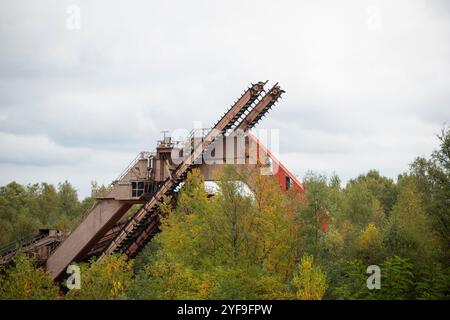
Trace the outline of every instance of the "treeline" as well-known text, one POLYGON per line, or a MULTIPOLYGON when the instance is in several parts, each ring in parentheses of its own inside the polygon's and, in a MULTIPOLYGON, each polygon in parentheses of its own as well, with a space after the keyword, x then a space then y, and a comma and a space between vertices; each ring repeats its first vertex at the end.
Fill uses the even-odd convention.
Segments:
POLYGON ((202 177, 195 171, 189 175, 180 192, 176 208, 171 208, 167 199, 161 206, 162 231, 144 249, 136 259, 127 262, 123 256, 112 256, 100 261, 82 264, 81 290, 71 290, 64 297, 42 270, 33 275, 34 267, 29 259, 20 254, 15 258, 15 266, 1 271, 0 298, 129 299, 448 299, 450 295, 450 214, 449 210, 450 188, 450 130, 446 129, 439 135, 440 147, 428 159, 418 158, 412 163, 408 171, 398 176, 397 181, 382 176, 376 171, 370 171, 350 181, 342 188, 339 178, 310 173, 304 178, 306 193, 299 194, 292 190, 285 194, 272 177, 246 174, 226 166, 218 175, 218 193, 212 198, 206 194, 202 177), (371 265, 379 266, 381 271, 381 289, 368 290, 366 268, 371 265), (323 231, 323 219, 327 220, 327 231, 323 231), (244 192, 246 184, 252 192, 244 192), (327 211, 328 217, 320 214, 327 211))
MULTIPOLYGON (((0 188, 0 247, 12 242, 36 235, 40 228, 58 229, 64 231, 69 231, 75 227, 78 222, 80 217, 93 203, 93 197, 88 197, 81 201, 79 200, 76 189, 67 181, 66 181, 55 186, 47 183, 37 183, 24 186, 14 182, 0 188)), ((92 186, 93 195, 106 189, 93 181, 92 186)))

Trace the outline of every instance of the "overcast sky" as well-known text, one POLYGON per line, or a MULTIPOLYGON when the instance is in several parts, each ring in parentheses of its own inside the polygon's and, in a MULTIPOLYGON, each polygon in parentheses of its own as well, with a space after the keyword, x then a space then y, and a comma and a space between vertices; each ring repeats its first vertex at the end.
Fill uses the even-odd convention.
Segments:
POLYGON ((302 177, 308 169, 329 174, 335 172, 345 181, 372 168, 394 178, 408 168, 408 164, 417 156, 427 156, 437 145, 435 135, 450 118, 450 1, 362 1, 210 1, 44 1, 0 0, 0 186, 14 180, 22 183, 71 181, 83 196, 89 195, 91 180, 109 184, 141 150, 153 150, 162 130, 190 129, 197 120, 210 127, 250 83, 262 80, 277 82, 287 91, 283 99, 257 127, 280 130, 280 158, 293 173, 302 177))

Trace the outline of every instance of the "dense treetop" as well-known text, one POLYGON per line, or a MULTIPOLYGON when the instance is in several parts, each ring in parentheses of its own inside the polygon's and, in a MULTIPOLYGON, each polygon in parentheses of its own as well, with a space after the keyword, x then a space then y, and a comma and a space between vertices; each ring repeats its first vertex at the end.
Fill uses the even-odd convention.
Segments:
MULTIPOLYGON (((291 191, 284 193, 272 177, 240 172, 227 165, 217 174, 217 195, 208 198, 201 175, 193 170, 181 189, 176 206, 171 208, 168 198, 161 206, 161 232, 148 244, 136 259, 127 262, 123 256, 112 256, 102 260, 82 264, 82 287, 64 295, 43 270, 35 267, 33 261, 21 254, 17 255, 11 265, 0 270, 0 298, 5 299, 223 299, 448 299, 450 284, 450 131, 446 127, 439 136, 440 146, 429 158, 417 158, 407 171, 394 180, 383 176, 374 169, 351 180, 343 187, 338 177, 309 173, 304 178, 306 192, 302 194, 291 191), (375 264, 381 269, 381 290, 368 290, 366 268, 375 264), (328 228, 324 233, 318 213, 328 211, 328 228), (251 192, 244 192, 245 184, 251 192)), ((75 226, 80 216, 92 203, 92 197, 79 202, 73 187, 67 182, 54 186, 45 183, 25 186, 13 182, 0 188, 0 245, 34 234, 40 226, 69 230, 75 226)), ((94 184, 94 194, 105 189, 94 184)))

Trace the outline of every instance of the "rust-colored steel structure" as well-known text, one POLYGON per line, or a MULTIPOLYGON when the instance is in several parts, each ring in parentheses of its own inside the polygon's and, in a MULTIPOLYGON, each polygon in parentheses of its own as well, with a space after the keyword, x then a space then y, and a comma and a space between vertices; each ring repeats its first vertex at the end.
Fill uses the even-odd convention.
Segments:
MULTIPOLYGON (((94 255, 100 258, 113 253, 123 253, 129 257, 134 257, 159 230, 159 222, 158 205, 165 196, 171 196, 175 205, 177 191, 180 185, 194 168, 198 168, 206 180, 214 180, 214 171, 222 165, 231 163, 249 170, 259 170, 273 168, 271 174, 275 175, 284 190, 294 188, 299 192, 303 192, 303 186, 260 142, 257 138, 248 133, 275 104, 284 92, 277 83, 265 92, 267 81, 252 84, 225 113, 212 128, 199 134, 194 129, 184 143, 173 142, 169 136, 158 142, 156 152, 141 152, 136 158, 111 185, 110 190, 106 196, 98 198, 77 227, 68 235, 55 234, 55 230, 47 237, 42 235, 24 246, 30 252, 43 251, 47 252, 41 260, 54 279, 61 279, 68 265, 73 262, 84 260, 94 255), (125 214, 135 203, 142 206, 133 216, 124 218, 125 214)), ((0 252, 0 263, 7 263, 18 247, 16 246, 0 252)))
MULTIPOLYGON (((129 256, 134 256, 139 250, 152 236, 156 232, 159 223, 156 205, 164 195, 172 195, 179 183, 183 181, 186 176, 187 172, 196 167, 195 162, 207 149, 222 132, 230 128, 233 132, 237 129, 245 131, 255 125, 265 112, 267 112, 280 97, 283 92, 276 83, 258 102, 257 98, 263 90, 264 83, 259 82, 244 93, 241 97, 228 111, 209 132, 206 136, 201 138, 193 153, 180 165, 172 176, 166 180, 167 188, 161 190, 141 209, 112 242, 103 255, 107 255, 116 252, 124 252, 129 256), (256 106, 252 107, 252 102, 256 102, 256 106)), ((204 168, 203 173, 206 180, 209 180, 206 173, 210 166, 202 161, 200 169, 204 168)), ((190 144, 192 138, 188 138, 190 144)))

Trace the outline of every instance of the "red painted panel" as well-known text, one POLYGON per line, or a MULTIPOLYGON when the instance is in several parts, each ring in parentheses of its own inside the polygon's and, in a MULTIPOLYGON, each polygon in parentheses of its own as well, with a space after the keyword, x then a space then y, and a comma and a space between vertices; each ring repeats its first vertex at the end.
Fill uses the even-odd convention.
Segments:
POLYGON ((248 134, 249 139, 256 143, 257 147, 258 147, 257 154, 258 159, 260 159, 262 154, 266 154, 272 161, 272 165, 279 182, 285 192, 286 190, 286 175, 290 178, 292 185, 299 192, 304 192, 304 185, 284 166, 255 136, 251 134, 248 134))
MULTIPOLYGON (((249 139, 256 143, 257 147, 257 158, 261 161, 261 155, 267 155, 272 161, 272 165, 274 172, 274 174, 277 178, 283 190, 287 192, 286 183, 286 177, 289 177, 291 184, 291 189, 293 186, 298 193, 303 193, 305 189, 304 184, 299 181, 264 145, 254 136, 252 134, 248 134, 249 139)), ((325 210, 317 213, 317 217, 321 230, 326 233, 329 220, 329 216, 328 211, 325 210)))

